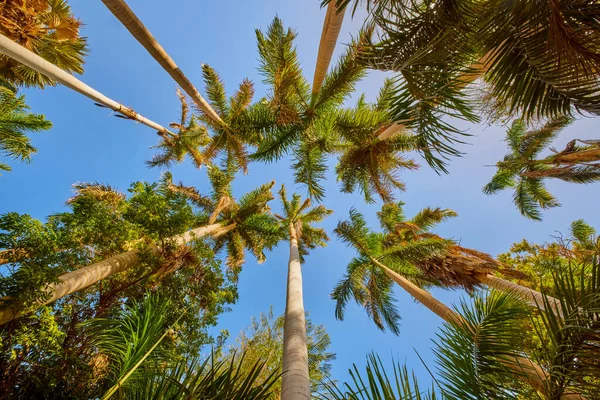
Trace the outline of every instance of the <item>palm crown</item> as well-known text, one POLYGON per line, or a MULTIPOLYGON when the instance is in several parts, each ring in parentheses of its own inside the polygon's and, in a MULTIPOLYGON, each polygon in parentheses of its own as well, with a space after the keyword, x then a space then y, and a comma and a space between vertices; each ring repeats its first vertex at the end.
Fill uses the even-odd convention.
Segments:
POLYGON ((540 158, 540 154, 571 120, 563 117, 548 122, 539 129, 527 131, 527 125, 521 120, 515 120, 507 133, 506 141, 509 148, 509 152, 504 159, 496 164, 498 169, 492 179, 483 189, 484 193, 491 194, 507 188, 514 188, 513 201, 521 213, 526 217, 537 220, 541 219, 540 208, 544 209, 559 206, 559 202, 545 187, 543 179, 552 178, 574 183, 589 183, 600 179, 600 146, 592 140, 590 145, 578 146, 575 141, 570 142, 566 149, 549 156, 540 158), (585 156, 585 153, 591 154, 592 158, 585 156))
POLYGON ((299 194, 293 194, 291 200, 288 200, 285 186, 282 186, 279 192, 282 203, 282 214, 274 214, 280 221, 282 237, 289 231, 289 227, 293 226, 297 236, 300 261, 304 262, 304 256, 308 254, 309 250, 319 247, 324 247, 329 239, 324 229, 312 227, 312 223, 320 222, 334 211, 326 209, 324 205, 320 205, 312 208, 310 199, 306 199, 303 203, 299 194))
MULTIPOLYGON (((83 58, 87 52, 86 45, 86 39, 79 36, 79 30, 82 23, 71 14, 70 8, 65 0, 23 0, 6 2, 0 10, 0 33, 55 65, 68 72, 83 73, 83 58)), ((11 83, 18 85, 43 87, 47 85, 55 85, 54 81, 5 55, 0 54, 0 74, 11 83)))

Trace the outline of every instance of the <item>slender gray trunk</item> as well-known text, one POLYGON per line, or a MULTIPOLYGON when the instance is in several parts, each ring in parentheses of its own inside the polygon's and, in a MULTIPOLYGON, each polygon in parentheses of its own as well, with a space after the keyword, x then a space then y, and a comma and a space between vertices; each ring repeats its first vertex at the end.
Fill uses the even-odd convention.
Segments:
POLYGON ((82 82, 70 74, 66 72, 32 52, 9 39, 5 36, 0 34, 0 51, 8 56, 40 73, 103 105, 132 119, 163 133, 172 135, 172 133, 164 127, 148 119, 137 113, 132 109, 121 104, 111 99, 82 82))
POLYGON ((150 54, 174 80, 192 99, 198 107, 213 119, 217 123, 224 125, 222 120, 184 74, 174 61, 152 35, 135 14, 123 0, 101 0, 106 6, 134 37, 150 54))
POLYGON ((298 246, 298 240, 294 226, 290 224, 290 255, 288 267, 287 293, 284 326, 283 356, 282 367, 282 379, 281 400, 310 400, 310 382, 308 370, 308 358, 305 314, 303 302, 302 277, 298 246))

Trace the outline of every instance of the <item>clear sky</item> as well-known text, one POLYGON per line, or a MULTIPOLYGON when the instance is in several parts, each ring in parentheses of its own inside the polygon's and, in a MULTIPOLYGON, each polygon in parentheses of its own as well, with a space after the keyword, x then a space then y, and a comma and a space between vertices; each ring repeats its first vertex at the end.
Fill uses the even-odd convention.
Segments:
MULTIPOLYGON (((64 203, 71 194, 71 184, 78 181, 95 181, 109 184, 125 191, 130 183, 139 180, 156 181, 160 176, 161 170, 146 168, 144 164, 155 153, 151 148, 159 139, 152 130, 140 124, 112 117, 109 110, 95 107, 90 100, 62 86, 43 90, 26 90, 27 100, 34 112, 45 114, 55 125, 51 131, 35 135, 32 140, 38 151, 32 164, 26 165, 12 162, 13 170, 0 176, 0 213, 15 211, 41 218, 64 209, 64 203)), ((495 172, 491 166, 507 152, 503 142, 504 130, 499 127, 461 125, 473 135, 462 149, 467 155, 450 163, 450 175, 437 176, 417 155, 421 170, 403 174, 408 191, 398 194, 409 216, 428 206, 454 209, 460 216, 442 224, 437 233, 460 240, 462 245, 495 254, 506 251, 512 243, 524 238, 537 242, 547 241, 557 231, 567 232, 571 220, 584 218, 595 227, 600 227, 600 218, 597 212, 598 185, 581 186, 558 182, 548 186, 562 203, 562 207, 545 212, 543 222, 533 222, 521 217, 512 205, 510 191, 488 198, 480 190, 495 172)), ((259 76, 254 29, 267 27, 276 14, 298 33, 297 47, 306 78, 311 82, 325 11, 319 8, 320 0, 273 0, 200 2, 191 0, 164 1, 154 0, 128 0, 129 5, 197 87, 202 91, 201 63, 208 63, 220 73, 230 95, 245 76, 254 81, 258 98, 264 96, 265 88, 259 76)), ((328 173, 326 205, 336 212, 323 224, 332 238, 328 248, 313 251, 303 268, 305 305, 314 323, 325 325, 332 339, 332 351, 338 355, 333 370, 334 379, 345 379, 352 362, 363 364, 366 353, 376 350, 386 361, 392 357, 409 363, 425 381, 429 378, 416 355, 415 350, 431 365, 431 340, 441 320, 398 290, 398 305, 402 315, 402 331, 399 337, 379 332, 360 307, 350 304, 345 322, 335 321, 334 303, 328 296, 354 253, 335 238, 332 232, 336 222, 347 217, 349 209, 354 206, 376 227, 375 213, 381 204, 366 205, 360 195, 338 194, 334 173, 328 173)), ((100 1, 70 0, 74 13, 85 23, 83 35, 88 37, 90 50, 82 80, 99 91, 163 125, 176 120, 179 106, 175 93, 175 83, 129 34, 100 1)), ((276 314, 284 312, 288 245, 283 242, 260 266, 250 255, 239 280, 239 300, 230 313, 223 315, 215 332, 227 328, 233 338, 250 322, 250 318, 273 307, 276 314)), ((236 196, 272 179, 304 194, 303 187, 294 187, 288 159, 274 165, 252 164, 248 176, 240 175, 234 185, 236 196)), ((595 121, 586 118, 569 126, 555 144, 560 149, 572 138, 589 138, 595 135, 595 121)), ((172 169, 174 179, 208 190, 204 171, 195 170, 189 161, 172 169)), ((382 73, 371 73, 357 88, 373 101, 383 78, 382 73)), ((347 15, 340 37, 342 43, 347 43, 360 25, 360 17, 353 20, 347 15)), ((434 289, 434 295, 449 304, 458 299, 462 293, 434 289)), ((343 45, 338 44, 336 54, 343 52, 343 45)))

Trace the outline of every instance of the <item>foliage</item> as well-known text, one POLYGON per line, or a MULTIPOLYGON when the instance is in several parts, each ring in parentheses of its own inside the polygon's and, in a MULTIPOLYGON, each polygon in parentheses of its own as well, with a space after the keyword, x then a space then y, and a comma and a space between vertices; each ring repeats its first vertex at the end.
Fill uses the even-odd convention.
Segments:
MULTIPOLYGON (((23 95, 19 95, 9 87, 5 86, 0 82, 0 156, 27 162, 31 161, 31 155, 37 151, 31 144, 27 134, 50 129, 52 125, 43 115, 30 113, 23 95)), ((9 171, 12 169, 6 164, 0 162, 0 170, 9 171)))
POLYGON ((527 131, 527 125, 521 120, 514 121, 507 133, 506 141, 510 151, 497 165, 497 171, 490 182, 483 189, 484 193, 491 194, 509 188, 514 188, 513 201, 522 215, 535 220, 541 220, 541 214, 540 210, 560 206, 559 202, 544 186, 544 179, 559 179, 567 182, 583 184, 590 183, 600 180, 600 149, 595 161, 579 156, 599 147, 597 144, 582 146, 577 146, 574 140, 564 150, 539 159, 539 155, 571 120, 565 116, 548 122, 539 129, 527 131), (566 156, 570 157, 568 161, 564 160, 566 156))
POLYGON ((186 246, 174 246, 167 238, 196 227, 206 219, 206 215, 180 193, 175 193, 161 185, 139 182, 132 184, 128 197, 103 184, 77 184, 76 195, 67 202, 69 211, 51 216, 45 224, 26 215, 10 214, 3 215, 0 242, 2 258, 7 258, 8 275, 0 278, 1 296, 14 296, 2 300, 27 305, 34 304, 45 295, 43 286, 62 274, 133 248, 139 248, 142 253, 140 265, 111 277, 87 289, 77 292, 31 314, 4 325, 0 330, 2 352, 0 363, 3 373, 0 383, 1 397, 30 398, 38 396, 46 398, 90 398, 96 396, 104 377, 103 360, 95 356, 89 333, 79 325, 93 318, 115 319, 119 315, 122 306, 131 308, 140 303, 148 290, 170 301, 169 318, 173 322, 184 308, 192 309, 180 319, 178 331, 185 339, 175 344, 180 353, 190 352, 213 340, 208 334, 208 328, 216 324, 218 315, 228 310, 227 306, 237 300, 237 290, 209 245, 197 240, 186 246), (146 250, 146 242, 163 241, 162 251, 156 256, 146 250), (18 394, 11 389, 18 385, 21 389, 18 394))
POLYGON ((288 200, 286 190, 283 184, 279 192, 282 204, 282 215, 277 214, 275 215, 280 221, 282 237, 291 236, 292 226, 298 242, 298 249, 300 258, 300 262, 304 262, 304 256, 308 254, 309 250, 319 247, 324 247, 329 239, 324 229, 320 228, 315 228, 311 224, 316 222, 320 222, 334 212, 321 205, 308 209, 311 205, 310 198, 301 203, 301 196, 297 194, 293 195, 291 200, 288 200))
MULTIPOLYGON (((261 361, 265 363, 264 367, 260 374, 261 378, 273 374, 281 374, 282 363, 284 316, 274 318, 272 307, 268 314, 260 314, 258 318, 253 318, 250 326, 241 332, 236 340, 236 345, 232 346, 226 355, 224 359, 236 360, 240 358, 239 354, 243 354, 245 358, 241 361, 242 371, 251 370, 255 363, 261 361)), ((309 375, 311 383, 311 393, 316 394, 321 392, 321 384, 330 377, 331 362, 335 359, 335 355, 327 350, 332 342, 323 325, 314 325, 310 320, 307 313, 306 322, 309 375)), ((279 398, 281 383, 279 378, 273 387, 272 398, 279 398)))
MULTIPOLYGON (((5 2, 0 9, 0 33, 65 71, 72 73, 83 73, 84 57, 87 53, 86 39, 78 34, 83 23, 72 15, 70 7, 65 0, 19 0, 5 2)), ((3 54, 0 57, 0 76, 7 81, 18 86, 33 86, 42 88, 48 85, 56 85, 54 81, 3 54)))

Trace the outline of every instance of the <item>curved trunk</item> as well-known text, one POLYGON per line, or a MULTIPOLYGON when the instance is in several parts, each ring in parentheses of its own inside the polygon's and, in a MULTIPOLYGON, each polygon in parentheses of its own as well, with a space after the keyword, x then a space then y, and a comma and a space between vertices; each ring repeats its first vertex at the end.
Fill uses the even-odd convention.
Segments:
MULTIPOLYGON (((485 284, 489 287, 503 291, 513 293, 520 298, 524 300, 529 304, 535 307, 539 307, 541 309, 545 309, 546 304, 544 301, 544 297, 541 293, 529 288, 517 284, 497 277, 491 274, 488 274, 481 278, 481 283, 485 284)), ((560 301, 554 297, 546 296, 548 303, 554 314, 564 319, 564 315, 561 308, 560 301)))
POLYGON ((201 95, 195 87, 183 73, 171 57, 166 52, 134 13, 123 0, 101 0, 106 6, 134 37, 150 54, 175 81, 193 100, 198 107, 219 124, 224 125, 224 122, 201 95))
POLYGON ((328 4, 321 36, 313 81, 312 90, 313 102, 320 91, 330 63, 343 21, 345 9, 339 10, 336 4, 338 0, 333 0, 328 4))
POLYGON ((124 115, 129 118, 137 121, 158 131, 166 134, 173 135, 170 131, 164 127, 144 117, 137 113, 132 109, 121 104, 107 97, 46 60, 0 34, 0 51, 10 57, 36 71, 91 99, 96 102, 124 115))
MULTIPOLYGON (((375 264, 382 268, 385 274, 410 294, 418 301, 437 315, 447 322, 460 324, 463 320, 462 316, 453 311, 426 291, 422 289, 375 259, 372 259, 375 264)), ((542 394, 547 395, 548 391, 546 384, 548 379, 548 375, 540 366, 528 359, 523 357, 516 357, 511 360, 502 360, 501 363, 514 372, 525 382, 529 384, 542 394)), ((585 397, 567 390, 560 398, 562 400, 585 400, 585 397)))
POLYGON ((290 236, 290 256, 288 266, 288 272, 286 306, 284 324, 284 334, 283 347, 281 400, 310 400, 310 383, 308 371, 308 359, 305 314, 303 302, 302 281, 302 276, 296 231, 292 223, 289 228, 290 236))
MULTIPOLYGON (((64 274, 58 277, 59 283, 49 284, 45 290, 49 297, 39 302, 39 306, 48 304, 67 295, 88 287, 106 278, 130 268, 139 262, 139 250, 131 250, 64 274)), ((235 227, 235 225, 231 225, 223 227, 221 224, 212 224, 192 230, 180 235, 175 236, 169 239, 180 245, 184 244, 194 239, 209 235, 218 236, 226 233, 235 227)), ((18 304, 0 309, 0 326, 26 313, 18 304)), ((157 246, 151 246, 150 249, 154 254, 158 254, 160 250, 157 246)))

